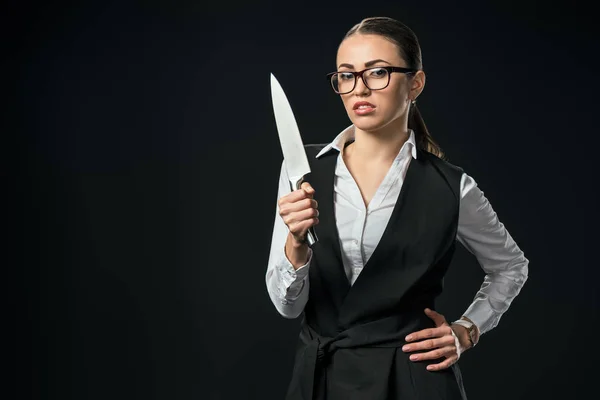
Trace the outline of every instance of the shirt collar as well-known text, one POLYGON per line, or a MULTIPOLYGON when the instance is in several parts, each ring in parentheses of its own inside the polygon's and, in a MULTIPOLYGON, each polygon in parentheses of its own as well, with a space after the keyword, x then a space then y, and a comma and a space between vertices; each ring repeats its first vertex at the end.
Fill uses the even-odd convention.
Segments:
MULTIPOLYGON (((351 125, 346 128, 339 134, 335 138, 332 142, 325 146, 316 156, 318 159, 321 155, 325 154, 333 149, 337 150, 341 152, 341 150, 347 142, 353 140, 355 137, 354 125, 351 125)), ((409 146, 410 151, 413 158, 416 159, 417 155, 416 141, 413 129, 409 129, 410 134, 408 139, 403 146, 409 146)))

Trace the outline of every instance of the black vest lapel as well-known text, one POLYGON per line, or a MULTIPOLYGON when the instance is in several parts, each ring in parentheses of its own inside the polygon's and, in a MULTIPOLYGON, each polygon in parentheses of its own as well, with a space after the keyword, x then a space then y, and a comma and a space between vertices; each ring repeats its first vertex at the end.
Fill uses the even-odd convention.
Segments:
MULTIPOLYGON (((320 273, 325 281, 336 286, 324 290, 331 295, 336 308, 341 307, 345 297, 351 286, 345 273, 343 265, 339 238, 335 216, 334 199, 334 190, 335 170, 339 152, 331 151, 323 155, 316 160, 307 147, 307 151, 312 170, 316 173, 308 176, 306 180, 315 188, 315 198, 318 202, 319 216, 319 223, 315 228, 315 232, 318 238, 318 242, 313 247, 314 254, 322 255, 324 254, 333 255, 319 263, 318 270, 311 268, 310 273, 320 273)), ((311 287, 311 291, 318 288, 311 287)))
MULTIPOLYGON (((384 302, 388 294, 394 293, 399 298, 404 297, 414 290, 416 285, 449 249, 454 242, 457 219, 458 204, 454 199, 447 185, 429 159, 422 151, 418 151, 417 158, 411 160, 403 185, 390 218, 378 245, 349 292, 339 313, 341 327, 370 315, 375 315, 375 308, 380 307, 383 303, 376 305, 375 297, 384 302), (365 298, 370 298, 369 306, 365 304, 365 298)), ((421 294, 428 294, 428 288, 419 287, 421 294)), ((419 295, 410 295, 414 303, 418 302, 419 295)), ((430 280, 437 283, 439 279, 430 280)))
MULTIPOLYGON (((411 159, 404 181, 393 210, 380 241, 374 250, 370 258, 354 283, 354 288, 362 280, 367 279, 370 274, 375 273, 377 268, 386 268, 386 259, 390 259, 395 256, 395 252, 400 249, 400 236, 404 239, 410 237, 412 232, 414 232, 410 216, 403 210, 411 206, 410 201, 419 192, 419 187, 423 182, 424 172, 423 159, 418 157, 417 159, 411 159)), ((412 208, 413 216, 416 212, 417 208, 412 208)))

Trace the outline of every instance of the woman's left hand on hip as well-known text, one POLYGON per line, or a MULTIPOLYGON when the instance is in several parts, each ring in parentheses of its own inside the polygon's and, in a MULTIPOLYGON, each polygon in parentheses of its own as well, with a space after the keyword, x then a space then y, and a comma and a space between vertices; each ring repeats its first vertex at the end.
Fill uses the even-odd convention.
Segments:
POLYGON ((407 344, 402 347, 402 350, 407 353, 418 351, 418 353, 410 354, 410 360, 419 362, 444 358, 443 362, 428 365, 426 370, 433 371, 437 371, 448 368, 460 358, 461 353, 465 350, 448 322, 443 315, 427 308, 424 313, 435 322, 435 327, 414 332, 406 336, 407 344))

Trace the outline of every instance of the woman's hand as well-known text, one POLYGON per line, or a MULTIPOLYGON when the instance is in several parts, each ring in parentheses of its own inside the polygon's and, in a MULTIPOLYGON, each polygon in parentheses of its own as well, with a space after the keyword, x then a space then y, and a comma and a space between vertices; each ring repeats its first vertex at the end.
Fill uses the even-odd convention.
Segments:
POLYGON ((305 264, 308 252, 308 245, 304 242, 309 228, 319 223, 318 203, 313 198, 315 191, 308 182, 303 182, 301 188, 281 197, 278 201, 279 210, 279 214, 288 228, 289 232, 285 247, 285 252, 288 259, 296 269, 305 264))
POLYGON ((288 228, 294 239, 299 243, 303 243, 306 235, 309 228, 318 223, 318 206, 317 201, 313 199, 314 193, 315 192, 308 182, 303 182, 301 188, 281 197, 278 202, 279 208, 279 214, 288 228))
POLYGON ((406 338, 407 344, 402 347, 403 352, 425 351, 419 353, 411 354, 410 359, 413 361, 422 361, 438 359, 443 357, 445 360, 436 364, 431 364, 427 366, 427 370, 432 371, 436 371, 448 368, 458 360, 462 352, 466 350, 470 346, 459 339, 454 329, 463 328, 465 332, 458 332, 465 333, 466 329, 461 326, 455 326, 451 327, 447 322, 444 316, 428 308, 426 308, 424 313, 435 322, 436 327, 423 330, 409 334, 406 338))

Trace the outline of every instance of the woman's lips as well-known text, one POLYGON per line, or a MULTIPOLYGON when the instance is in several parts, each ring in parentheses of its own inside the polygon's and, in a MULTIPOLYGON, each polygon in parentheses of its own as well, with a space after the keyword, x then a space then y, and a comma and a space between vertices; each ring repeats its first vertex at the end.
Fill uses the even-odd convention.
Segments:
POLYGON ((365 115, 373 113, 375 111, 375 107, 371 105, 362 105, 364 106, 355 107, 354 110, 355 114, 360 115, 365 115))
POLYGON ((364 102, 358 102, 354 104, 353 109, 356 115, 366 115, 371 113, 374 112, 375 108, 376 108, 373 104, 366 102, 362 101, 364 102))

